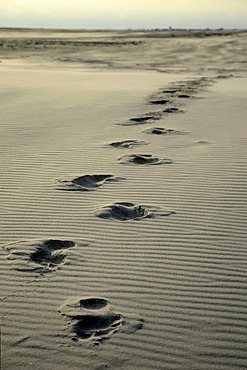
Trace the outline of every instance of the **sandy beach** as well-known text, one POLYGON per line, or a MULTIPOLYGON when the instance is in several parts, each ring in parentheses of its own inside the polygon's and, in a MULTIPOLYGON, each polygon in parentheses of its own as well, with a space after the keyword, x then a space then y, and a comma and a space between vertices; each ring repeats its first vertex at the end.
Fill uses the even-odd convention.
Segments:
POLYGON ((246 50, 247 32, 222 30, 110 31, 84 31, 13 29, 0 29, 0 153, 0 202, 1 206, 0 231, 1 370, 31 369, 46 370, 109 369, 137 370, 247 370, 247 272, 246 268, 247 202, 246 184, 247 178, 247 54, 246 50))

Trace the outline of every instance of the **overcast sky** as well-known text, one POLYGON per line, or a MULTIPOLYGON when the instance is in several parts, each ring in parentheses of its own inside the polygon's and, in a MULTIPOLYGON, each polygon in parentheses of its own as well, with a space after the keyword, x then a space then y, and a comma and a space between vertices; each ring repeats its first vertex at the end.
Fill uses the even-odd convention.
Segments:
POLYGON ((0 26, 5 27, 41 27, 84 28, 98 29, 103 28, 165 28, 170 27, 203 28, 218 28, 222 27, 227 28, 247 28, 247 0, 0 0, 0 26))

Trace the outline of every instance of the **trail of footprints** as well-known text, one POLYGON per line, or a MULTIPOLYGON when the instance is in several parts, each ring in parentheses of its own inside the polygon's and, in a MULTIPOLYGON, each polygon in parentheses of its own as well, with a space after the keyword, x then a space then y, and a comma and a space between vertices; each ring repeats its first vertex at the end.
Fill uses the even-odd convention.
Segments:
MULTIPOLYGON (((142 318, 131 315, 131 317, 115 312, 105 298, 93 297, 69 298, 58 310, 65 318, 72 341, 80 342, 90 341, 97 345, 119 330, 127 333, 132 333, 143 328, 145 322, 142 318)), ((87 245, 76 241, 48 239, 44 240, 18 241, 3 246, 14 269, 25 272, 34 272, 42 275, 55 272, 67 263, 67 258, 75 249, 79 250, 87 245)), ((141 125, 159 120, 164 116, 183 113, 179 100, 189 99, 201 89, 209 85, 213 79, 203 78, 175 83, 169 88, 151 97, 148 104, 166 107, 160 111, 146 113, 139 116, 130 118, 128 122, 119 123, 126 126, 131 125, 141 125)), ((120 221, 141 220, 147 218, 152 218, 156 216, 170 216, 176 212, 161 210, 157 207, 143 206, 129 202, 122 201, 100 207, 93 213, 100 218, 120 221)), ((116 177, 110 174, 86 174, 75 178, 57 181, 57 189, 67 191, 95 191, 107 183, 125 180, 122 178, 116 177)), ((172 159, 154 157, 150 154, 132 154, 123 154, 118 158, 119 164, 130 165, 160 165, 173 163, 172 159)), ((131 139, 113 142, 107 145, 114 148, 124 150, 147 144, 145 141, 131 139)), ((149 127, 141 132, 153 135, 173 135, 188 134, 187 132, 161 127, 149 127)))

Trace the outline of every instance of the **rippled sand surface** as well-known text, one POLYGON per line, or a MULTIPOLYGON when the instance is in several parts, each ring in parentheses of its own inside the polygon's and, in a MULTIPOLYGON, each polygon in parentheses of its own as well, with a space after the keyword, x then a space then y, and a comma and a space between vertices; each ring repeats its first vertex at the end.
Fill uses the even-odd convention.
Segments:
POLYGON ((173 370, 241 370, 247 368, 246 228, 247 198, 246 192, 247 160, 247 90, 245 33, 221 31, 215 32, 165 32, 82 32, 14 30, 1 30, 0 35, 0 109, 0 193, 1 207, 0 226, 1 246, 0 250, 2 370, 35 368, 41 370, 113 369, 173 370))

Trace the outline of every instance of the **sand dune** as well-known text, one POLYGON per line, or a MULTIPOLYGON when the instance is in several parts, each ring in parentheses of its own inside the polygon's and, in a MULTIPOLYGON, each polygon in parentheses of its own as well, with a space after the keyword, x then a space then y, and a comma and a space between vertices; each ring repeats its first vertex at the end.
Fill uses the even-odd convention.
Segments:
POLYGON ((1 246, 0 250, 2 370, 35 368, 40 370, 59 369, 119 369, 230 370, 247 368, 246 223, 247 125, 247 79, 244 61, 246 33, 221 31, 208 33, 181 31, 171 38, 170 32, 74 32, 39 30, 0 30, 1 84, 0 150, 1 246))

